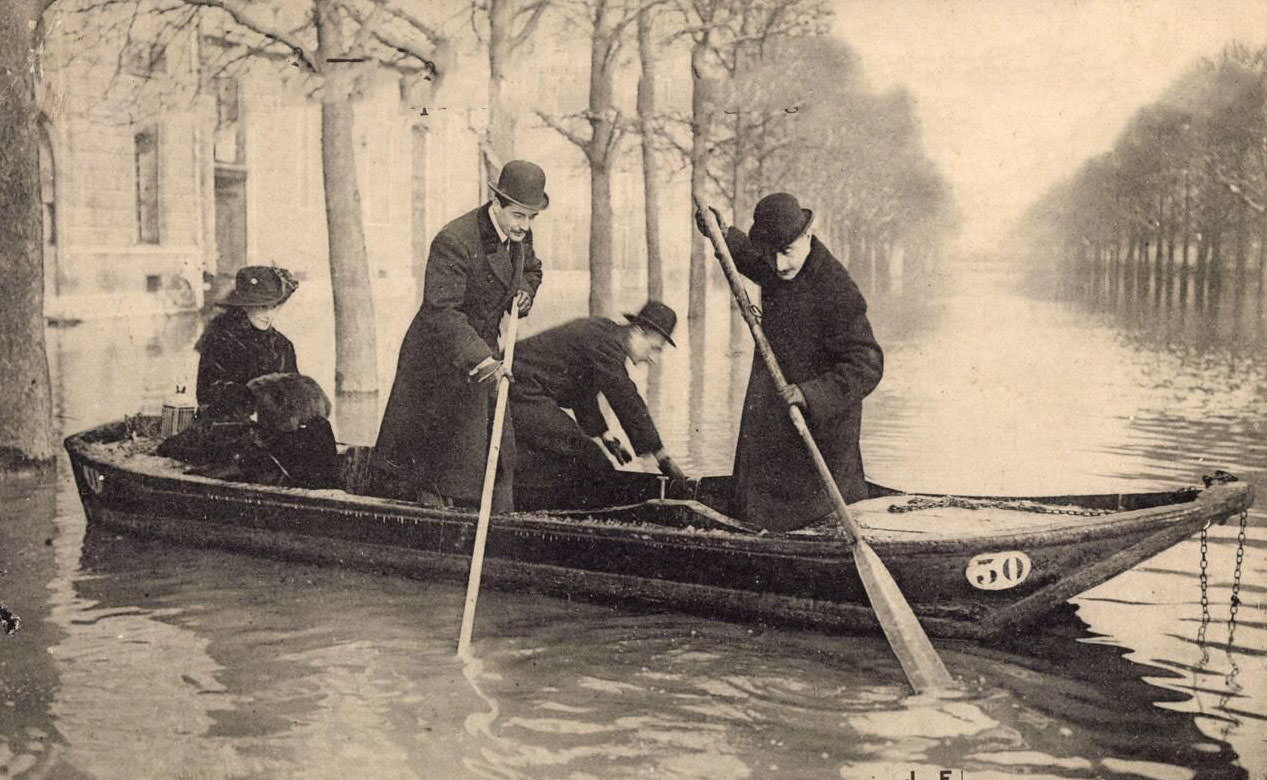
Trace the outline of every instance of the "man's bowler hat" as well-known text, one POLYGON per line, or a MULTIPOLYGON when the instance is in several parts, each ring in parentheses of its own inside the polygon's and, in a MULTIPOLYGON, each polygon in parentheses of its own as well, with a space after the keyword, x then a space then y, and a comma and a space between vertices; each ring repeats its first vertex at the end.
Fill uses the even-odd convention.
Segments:
POLYGON ((538 211, 546 209, 549 204, 549 198, 545 191, 545 173, 537 164, 523 160, 511 160, 503 166, 496 184, 489 183, 490 188, 496 193, 524 207, 538 211))
POLYGON ((298 286, 298 280, 286 269, 268 266, 245 266, 237 271, 235 279, 235 288, 217 304, 223 306, 260 307, 276 306, 288 299, 298 286))
POLYGON ((631 323, 660 333, 670 345, 677 346, 671 337, 676 324, 677 316, 673 309, 661 302, 654 300, 648 300, 637 314, 628 314, 624 315, 631 323))
POLYGON ((763 255, 775 254, 784 249, 803 234, 808 228, 813 219, 813 212, 808 209, 803 209, 793 195, 786 193, 773 193, 762 198, 754 207, 753 224, 749 234, 749 239, 763 255))

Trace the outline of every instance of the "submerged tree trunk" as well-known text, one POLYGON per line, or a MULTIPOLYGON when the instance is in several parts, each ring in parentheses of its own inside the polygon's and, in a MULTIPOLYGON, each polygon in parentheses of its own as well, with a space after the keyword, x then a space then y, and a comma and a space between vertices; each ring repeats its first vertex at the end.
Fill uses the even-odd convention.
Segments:
MULTIPOLYGON (((349 67, 350 63, 328 65, 322 97, 321 147, 335 331, 335 398, 342 404, 356 408, 374 406, 378 390, 375 323, 361 202, 357 180, 350 75, 345 76, 337 69, 349 67)), ((318 37, 321 61, 324 65, 329 58, 344 56, 336 20, 325 0, 318 0, 318 37)), ((340 419, 349 422, 341 434, 346 440, 365 441, 372 439, 372 423, 361 414, 345 415, 341 409, 340 419)))
POLYGON ((590 162, 591 216, 589 248, 590 256, 590 284, 589 309, 591 316, 610 316, 613 312, 613 298, 612 227, 611 174, 609 166, 590 162))
POLYGON ((617 65, 615 54, 620 45, 619 32, 612 28, 605 3, 596 20, 590 54, 591 60, 588 109, 591 135, 585 150, 590 166, 591 212, 589 251, 590 284, 589 311, 592 316, 607 316, 613 313, 613 278, 614 258, 611 190, 611 170, 617 138, 617 113, 614 102, 614 78, 617 65))
POLYGON ((662 300, 664 286, 659 224, 660 192, 655 155, 653 123, 656 109, 655 78, 654 17, 651 8, 645 8, 639 13, 637 29, 641 70, 637 91, 637 107, 640 123, 644 188, 645 234, 647 258, 647 293, 649 299, 662 300))
POLYGON ((37 117, 33 52, 40 7, 38 0, 4 0, 0 5, 0 269, 0 401, 0 472, 50 467, 54 461, 52 401, 44 333, 43 306, 42 205, 40 197, 37 117))
MULTIPOLYGON (((507 86, 507 71, 513 47, 512 38, 512 25, 516 5, 510 0, 490 0, 488 5, 489 25, 489 65, 487 142, 498 161, 503 164, 514 158, 514 142, 516 119, 514 112, 506 109, 504 97, 507 86)), ((485 179, 495 178, 497 171, 485 171, 485 179)))
POLYGON ((335 319, 336 360, 335 391, 337 395, 376 395, 377 389, 376 346, 373 305, 367 256, 362 221, 362 212, 353 151, 352 106, 347 100, 322 104, 322 152, 330 267, 335 319))
MULTIPOLYGON (((709 115, 710 98, 704 71, 708 42, 697 42, 692 49, 691 60, 693 91, 692 102, 691 191, 696 201, 702 204, 709 203, 706 183, 711 119, 709 115)), ((706 315, 707 271, 708 254, 705 247, 707 239, 699 235, 693 229, 690 255, 688 301, 688 320, 702 320, 706 315)), ((737 224, 740 220, 740 215, 733 215, 737 224)))

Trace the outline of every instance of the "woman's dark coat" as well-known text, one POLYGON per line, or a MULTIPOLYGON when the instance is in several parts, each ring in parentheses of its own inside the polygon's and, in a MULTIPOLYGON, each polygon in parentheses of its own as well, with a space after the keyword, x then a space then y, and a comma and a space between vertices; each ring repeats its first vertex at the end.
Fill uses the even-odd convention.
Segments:
POLYGON ((295 349, 291 341, 275 329, 260 330, 250 323, 243 309, 236 307, 229 307, 210 322, 194 347, 200 354, 197 377, 196 398, 200 408, 215 408, 230 384, 244 385, 254 378, 273 373, 297 373, 295 349))
POLYGON ((662 443, 648 409, 626 368, 626 328, 602 317, 573 320, 527 339, 517 346, 513 369, 516 380, 510 394, 516 433, 516 486, 538 487, 575 485, 586 480, 601 479, 613 470, 609 460, 592 438, 608 431, 607 422, 599 408, 598 395, 603 394, 638 455, 661 450, 662 443), (575 419, 563 411, 570 410, 575 419))
MULTIPOLYGON (((434 494, 467 506, 479 504, 496 394, 496 382, 471 383, 467 374, 487 357, 500 357, 498 346, 499 325, 516 292, 523 290, 534 296, 542 277, 541 263, 533 251, 531 231, 522 242, 501 243, 485 204, 448 223, 433 239, 425 272, 423 301, 402 342, 395 377, 375 446, 375 466, 396 485, 408 485, 410 492, 434 494)), ((503 512, 512 508, 513 423, 508 412, 503 433, 494 508, 503 512)))
MULTIPOLYGON (((762 326, 788 383, 797 384, 806 398, 808 425, 847 502, 868 497, 859 442, 863 398, 876 387, 883 373, 883 355, 866 316, 867 304, 846 270, 815 237, 808 258, 798 275, 788 282, 780 278, 768 261, 755 251, 744 233, 732 227, 725 238, 739 270, 761 287, 762 326)), ((779 395, 759 353, 755 353, 741 421, 734 467, 735 510, 740 518, 775 531, 799 528, 831 512, 832 506, 805 447, 792 425, 785 400, 779 395)))

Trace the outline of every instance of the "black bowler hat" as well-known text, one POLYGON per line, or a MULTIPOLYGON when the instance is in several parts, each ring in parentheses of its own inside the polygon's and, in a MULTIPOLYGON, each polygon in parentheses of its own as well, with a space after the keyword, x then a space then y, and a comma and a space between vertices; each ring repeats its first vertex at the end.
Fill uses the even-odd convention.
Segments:
POLYGON ((754 207, 753 224, 749 234, 749 239, 761 253, 767 255, 779 252, 788 246, 806 231, 813 219, 813 212, 808 209, 803 209, 793 195, 786 193, 773 193, 762 198, 754 207))
POLYGON ((523 160, 511 160, 503 166, 496 185, 490 182, 489 187, 496 193, 522 206, 538 211, 546 209, 550 201, 545 191, 545 173, 537 164, 523 160))
POLYGON ((628 314, 624 315, 631 323, 660 333, 670 345, 677 346, 672 338, 672 332, 675 328, 677 316, 673 309, 661 302, 654 300, 648 300, 637 314, 628 314))
POLYGON ((237 271, 235 279, 235 287, 218 305, 227 306, 266 307, 279 305, 289 298, 298 286, 298 281, 287 269, 268 266, 245 266, 237 271))

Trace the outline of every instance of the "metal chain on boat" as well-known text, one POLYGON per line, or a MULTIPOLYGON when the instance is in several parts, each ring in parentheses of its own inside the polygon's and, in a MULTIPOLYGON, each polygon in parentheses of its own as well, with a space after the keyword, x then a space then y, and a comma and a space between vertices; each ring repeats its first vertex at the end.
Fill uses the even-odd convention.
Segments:
POLYGON ((1230 688, 1240 689, 1235 677, 1240 672, 1233 653, 1237 614, 1240 604, 1239 593, 1243 567, 1247 520, 1247 511, 1241 510, 1234 570, 1229 607, 1228 632, 1226 650, 1230 664, 1230 669, 1224 680, 1230 688))
POLYGON ((1207 520, 1200 530, 1200 565, 1199 572, 1201 619, 1197 634, 1197 644, 1201 651, 1201 658, 1197 668, 1204 669, 1210 661, 1209 650, 1206 638, 1210 617, 1208 591, 1209 586, 1208 575, 1208 530, 1212 521, 1207 520))
POLYGON ((902 513, 937 508, 959 508, 972 510, 989 509, 999 509, 1046 514, 1090 517, 1111 514, 1117 510, 1080 507, 1060 507, 1042 504, 1027 500, 1005 499, 978 499, 955 496, 925 497, 917 496, 908 499, 907 504, 891 504, 887 511, 894 513, 902 513))

